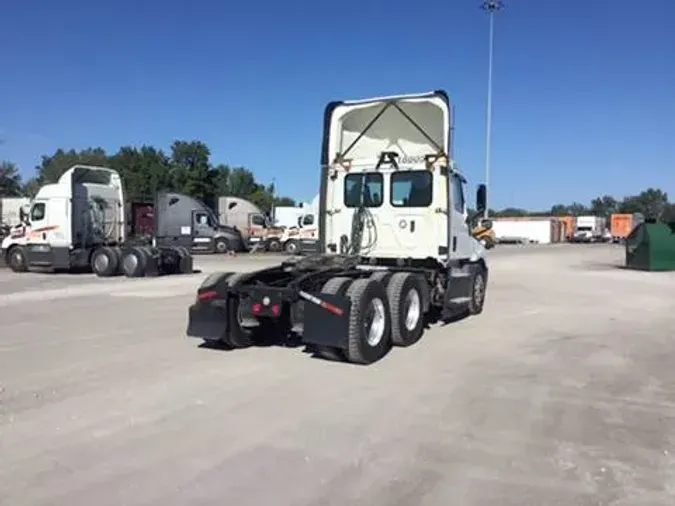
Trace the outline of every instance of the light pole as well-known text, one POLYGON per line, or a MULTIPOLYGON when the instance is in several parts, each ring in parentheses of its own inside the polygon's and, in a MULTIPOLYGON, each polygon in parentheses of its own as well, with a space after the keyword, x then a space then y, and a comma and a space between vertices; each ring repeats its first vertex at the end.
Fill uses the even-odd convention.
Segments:
POLYGON ((488 190, 488 199, 486 199, 486 207, 484 213, 485 218, 489 217, 488 203, 490 190, 491 148, 492 98, 493 59, 494 45, 494 22, 495 12, 503 8, 503 3, 498 0, 485 0, 480 7, 488 13, 489 23, 489 38, 488 61, 488 73, 486 115, 486 133, 485 156, 485 184, 488 190))

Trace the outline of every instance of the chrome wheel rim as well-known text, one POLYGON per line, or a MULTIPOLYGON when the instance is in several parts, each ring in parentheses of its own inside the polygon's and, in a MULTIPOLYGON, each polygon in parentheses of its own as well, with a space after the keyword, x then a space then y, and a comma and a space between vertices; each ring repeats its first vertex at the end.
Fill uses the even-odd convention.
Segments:
POLYGON ((421 302, 419 294, 416 289, 411 289, 406 295, 404 306, 406 309, 405 326, 408 331, 414 330, 418 324, 421 314, 421 302))
POLYGON ((106 270, 109 264, 109 260, 106 254, 98 254, 94 260, 94 266, 97 272, 102 272, 106 270))
POLYGON ((383 301, 378 298, 374 298, 369 304, 364 315, 364 327, 367 343, 372 347, 376 346, 383 340, 386 323, 386 316, 385 307, 383 301))

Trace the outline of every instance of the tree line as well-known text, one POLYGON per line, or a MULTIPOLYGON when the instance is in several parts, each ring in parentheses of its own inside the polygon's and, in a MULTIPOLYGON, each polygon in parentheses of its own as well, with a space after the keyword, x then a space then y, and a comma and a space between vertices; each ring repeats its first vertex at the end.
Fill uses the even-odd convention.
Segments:
POLYGON ((57 150, 53 155, 44 155, 35 170, 35 176, 23 182, 17 166, 10 162, 0 162, 0 197, 33 197, 41 185, 56 182, 63 173, 72 166, 78 164, 108 167, 118 171, 124 183, 128 202, 152 202, 157 191, 165 189, 176 191, 198 198, 211 207, 216 208, 218 196, 232 196, 247 199, 258 206, 265 212, 269 212, 273 205, 282 206, 296 206, 294 199, 277 195, 273 183, 265 184, 257 181, 252 171, 244 167, 231 167, 225 164, 214 164, 211 160, 211 152, 207 145, 200 141, 189 141, 177 140, 171 145, 168 153, 151 146, 134 147, 130 146, 121 147, 115 154, 109 154, 102 148, 89 148, 82 150, 57 150))
MULTIPOLYGON (((23 182, 18 167, 10 162, 0 162, 0 196, 22 196, 33 197, 41 185, 57 181, 64 171, 76 164, 104 166, 117 170, 123 178, 128 202, 151 202, 157 190, 164 189, 178 191, 200 199, 215 209, 218 196, 234 196, 249 200, 266 212, 270 211, 273 205, 284 206, 297 205, 293 199, 276 195, 274 185, 261 183, 257 181, 252 171, 244 167, 231 167, 225 164, 215 164, 211 162, 211 152, 207 145, 200 141, 186 141, 178 140, 171 145, 168 153, 151 146, 131 147, 121 147, 115 154, 108 154, 103 148, 90 148, 82 150, 57 150, 54 154, 42 156, 40 164, 35 168, 35 176, 23 182)), ((659 189, 649 188, 637 194, 619 199, 609 195, 598 196, 589 203, 555 204, 549 210, 533 211, 520 208, 509 208, 489 211, 490 216, 501 217, 593 215, 607 217, 615 213, 643 213, 645 217, 675 221, 675 204, 669 201, 667 193, 659 189)))
POLYGON ((508 208, 489 212, 490 216, 499 217, 551 216, 574 216, 591 215, 608 218, 613 214, 618 213, 625 214, 642 213, 647 219, 659 219, 665 221, 675 221, 675 202, 670 202, 667 193, 659 189, 649 188, 637 194, 624 197, 620 199, 610 195, 599 196, 591 201, 588 205, 577 202, 570 204, 554 204, 550 209, 541 211, 531 211, 519 208, 508 208))

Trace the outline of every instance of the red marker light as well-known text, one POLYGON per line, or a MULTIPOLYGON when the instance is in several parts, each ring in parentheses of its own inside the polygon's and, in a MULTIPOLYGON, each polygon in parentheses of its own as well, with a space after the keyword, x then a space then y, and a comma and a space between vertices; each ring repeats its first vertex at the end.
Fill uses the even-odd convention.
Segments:
POLYGON ((279 304, 275 304, 271 306, 271 310, 274 316, 279 316, 281 312, 281 307, 279 304))
POLYGON ((256 303, 252 305, 252 310, 253 314, 260 314, 262 310, 262 306, 260 303, 256 303))

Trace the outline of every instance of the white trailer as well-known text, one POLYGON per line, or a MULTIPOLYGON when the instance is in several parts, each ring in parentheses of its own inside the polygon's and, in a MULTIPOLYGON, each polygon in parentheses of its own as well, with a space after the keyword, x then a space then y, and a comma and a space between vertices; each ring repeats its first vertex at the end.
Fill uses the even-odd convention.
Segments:
POLYGON ((552 234, 554 229, 551 219, 516 220, 500 219, 493 220, 492 229, 495 234, 495 240, 498 242, 517 242, 543 244, 548 244, 554 241, 552 234))

